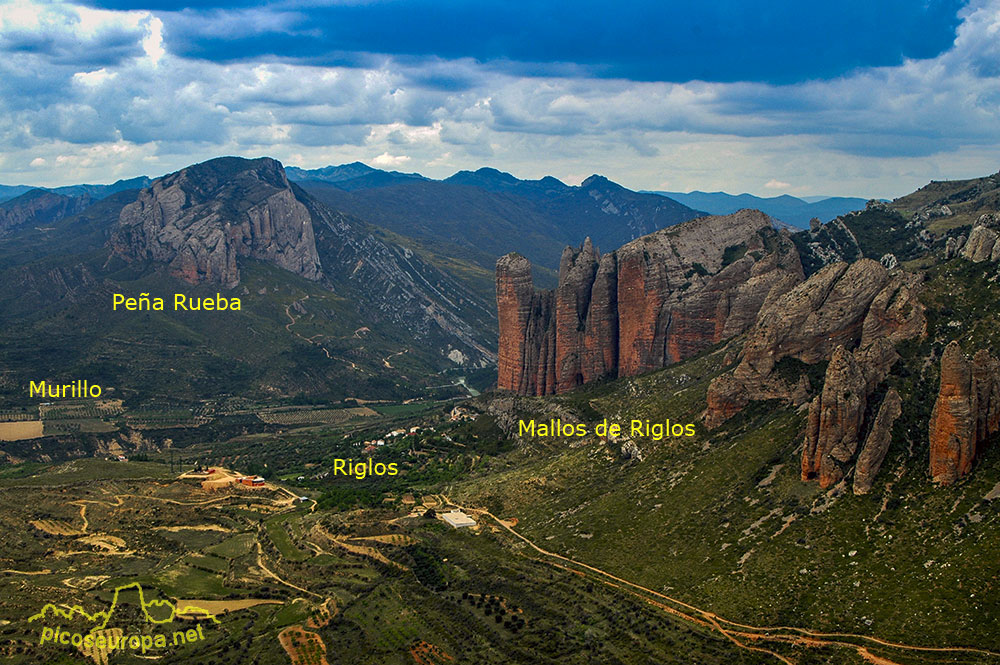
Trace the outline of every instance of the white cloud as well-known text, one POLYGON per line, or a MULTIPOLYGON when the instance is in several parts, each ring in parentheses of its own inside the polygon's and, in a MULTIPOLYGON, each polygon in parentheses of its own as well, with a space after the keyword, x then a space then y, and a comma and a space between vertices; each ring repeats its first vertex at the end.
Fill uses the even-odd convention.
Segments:
MULTIPOLYGON (((170 53, 161 18, 148 12, 91 10, 64 3, 37 3, 20 0, 0 6, 0 182, 12 182, 37 159, 46 160, 42 185, 143 174, 154 165, 160 172, 220 154, 267 154, 309 167, 358 159, 386 167, 403 166, 440 178, 458 169, 491 165, 527 178, 560 173, 576 183, 595 171, 635 188, 657 188, 668 181, 675 190, 773 191, 870 196, 899 195, 932 179, 973 176, 997 171, 1000 149, 1000 0, 974 3, 964 10, 954 47, 937 58, 860 71, 837 79, 784 86, 751 83, 652 83, 602 79, 519 77, 489 69, 470 60, 378 61, 365 68, 311 66, 272 61, 221 63, 183 58, 170 53), (462 81, 452 88, 427 82, 444 77, 462 81), (27 38, 34 49, 13 48, 27 38), (111 152, 108 146, 127 146, 127 152, 111 152)), ((290 13, 240 13, 276 31, 295 22, 290 13)), ((233 23, 217 12, 212 25, 221 30, 233 23)), ((184 12, 171 20, 197 20, 184 12)))
POLYGON ((373 159, 372 163, 378 166, 395 167, 405 164, 411 160, 410 156, 402 155, 397 156, 391 155, 387 152, 384 152, 373 159))
POLYGON ((88 72, 78 72, 73 75, 73 81, 86 86, 96 87, 116 77, 116 73, 109 72, 107 68, 102 68, 88 72))
POLYGON ((146 22, 147 33, 143 38, 141 43, 144 52, 155 68, 166 52, 163 43, 163 23, 159 18, 151 17, 146 22))

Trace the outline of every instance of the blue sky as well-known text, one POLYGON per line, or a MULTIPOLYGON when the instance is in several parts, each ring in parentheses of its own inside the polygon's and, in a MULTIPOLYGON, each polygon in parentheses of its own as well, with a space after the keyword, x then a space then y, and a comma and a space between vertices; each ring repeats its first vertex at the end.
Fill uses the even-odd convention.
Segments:
POLYGON ((877 0, 828 3, 748 0, 711 2, 480 2, 368 0, 200 3, 194 8, 166 2, 47 2, 12 0, 0 4, 0 182, 54 185, 162 173, 220 154, 268 155, 305 168, 354 161, 441 177, 460 169, 490 165, 526 178, 550 174, 572 183, 596 171, 633 188, 894 197, 934 179, 980 176, 1000 170, 1000 0, 947 1, 877 0))

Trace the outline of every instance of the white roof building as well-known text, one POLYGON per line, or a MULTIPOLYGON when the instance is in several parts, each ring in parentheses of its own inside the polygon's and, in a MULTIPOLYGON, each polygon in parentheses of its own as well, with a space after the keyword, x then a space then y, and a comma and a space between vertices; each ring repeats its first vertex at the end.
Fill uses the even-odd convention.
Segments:
POLYGON ((477 524, 475 520, 460 510, 454 510, 447 513, 443 513, 441 517, 444 521, 454 528, 458 528, 471 527, 477 524))

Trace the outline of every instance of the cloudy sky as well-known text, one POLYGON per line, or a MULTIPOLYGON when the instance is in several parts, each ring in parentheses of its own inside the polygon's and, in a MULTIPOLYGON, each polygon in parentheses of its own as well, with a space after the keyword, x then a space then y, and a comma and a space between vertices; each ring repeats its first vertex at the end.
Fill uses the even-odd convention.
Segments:
POLYGON ((273 156, 287 164, 311 168, 354 161, 436 177, 488 165, 531 179, 550 174, 574 185, 595 171, 635 189, 656 189, 894 197, 935 179, 974 177, 1000 170, 1000 0, 841 0, 825 3, 782 0, 518 2, 514 0, 311 0, 204 2, 187 9, 174 2, 51 2, 0 0, 0 183, 54 185, 162 174, 218 155, 273 156))

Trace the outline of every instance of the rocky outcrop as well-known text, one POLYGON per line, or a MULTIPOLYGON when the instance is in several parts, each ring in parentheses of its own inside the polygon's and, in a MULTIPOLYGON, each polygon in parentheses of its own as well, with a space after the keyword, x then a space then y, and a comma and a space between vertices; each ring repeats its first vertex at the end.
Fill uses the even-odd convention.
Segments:
POLYGON ((504 386, 522 393, 520 382, 524 376, 524 368, 526 364, 526 328, 531 312, 534 292, 532 280, 530 261, 518 254, 509 254, 498 260, 496 268, 496 284, 498 311, 499 338, 498 353, 498 385, 504 386))
POLYGON ((851 353, 841 345, 835 349, 829 363, 825 377, 822 392, 811 402, 801 463, 802 480, 818 480, 821 487, 828 488, 843 478, 858 449, 871 396, 877 387, 885 378, 898 357, 892 344, 886 338, 880 338, 868 347, 851 353))
POLYGON ((861 350, 865 363, 874 363, 880 367, 895 360, 885 353, 882 344, 873 352, 880 339, 892 344, 925 334, 926 324, 923 305, 918 301, 919 278, 903 272, 890 273, 877 261, 863 259, 852 264, 838 263, 829 265, 762 308, 744 346, 739 364, 733 371, 714 380, 708 391, 708 407, 703 418, 709 428, 718 426, 752 401, 775 398, 801 405, 808 397, 809 387, 805 376, 788 378, 775 370, 777 364, 787 357, 808 365, 832 359, 835 349, 861 350))
POLYGON ((249 160, 237 158, 219 158, 162 177, 140 193, 138 199, 122 209, 111 243, 114 252, 128 260, 152 260, 166 264, 171 274, 191 283, 213 282, 230 288, 240 282, 238 258, 245 257, 263 260, 312 280, 320 279, 321 274, 311 217, 305 205, 297 199, 280 163, 268 158, 249 160))
POLYGON ((950 342, 942 356, 939 394, 932 413, 929 430, 930 448, 930 472, 934 482, 944 485, 951 484, 970 472, 976 459, 980 456, 990 437, 1000 429, 1000 363, 984 350, 978 351, 970 362, 957 342, 950 342))
POLYGON ((588 237, 579 251, 575 252, 569 247, 565 248, 560 263, 558 287, 555 292, 555 392, 564 392, 584 383, 584 354, 587 318, 598 265, 598 256, 588 237))
POLYGON ((630 242, 615 252, 600 256, 588 239, 579 250, 567 249, 562 256, 558 287, 553 291, 533 293, 528 262, 517 255, 504 256, 497 264, 497 297, 500 325, 498 387, 529 395, 560 393, 604 376, 629 376, 657 369, 691 356, 720 341, 745 332, 755 322, 759 309, 803 280, 796 250, 786 234, 774 230, 771 219, 760 212, 746 210, 727 216, 708 217, 665 229, 630 242))
POLYGON ((867 392, 864 374, 852 354, 840 345, 834 352, 829 364, 822 392, 810 405, 805 446, 802 457, 801 472, 803 480, 819 479, 820 485, 825 488, 840 480, 843 474, 838 463, 846 463, 855 453, 866 405, 867 392))
MULTIPOLYGON (((996 261, 1000 260, 1000 223, 1000 215, 993 213, 988 213, 980 216, 970 233, 967 240, 961 250, 961 256, 973 262, 996 261)), ((946 246, 946 257, 948 252, 946 246)))
POLYGON ((902 401, 896 389, 890 389, 880 407, 856 462, 853 490, 855 495, 863 495, 868 493, 887 453, 891 442, 891 430, 896 420, 902 414, 902 401))

